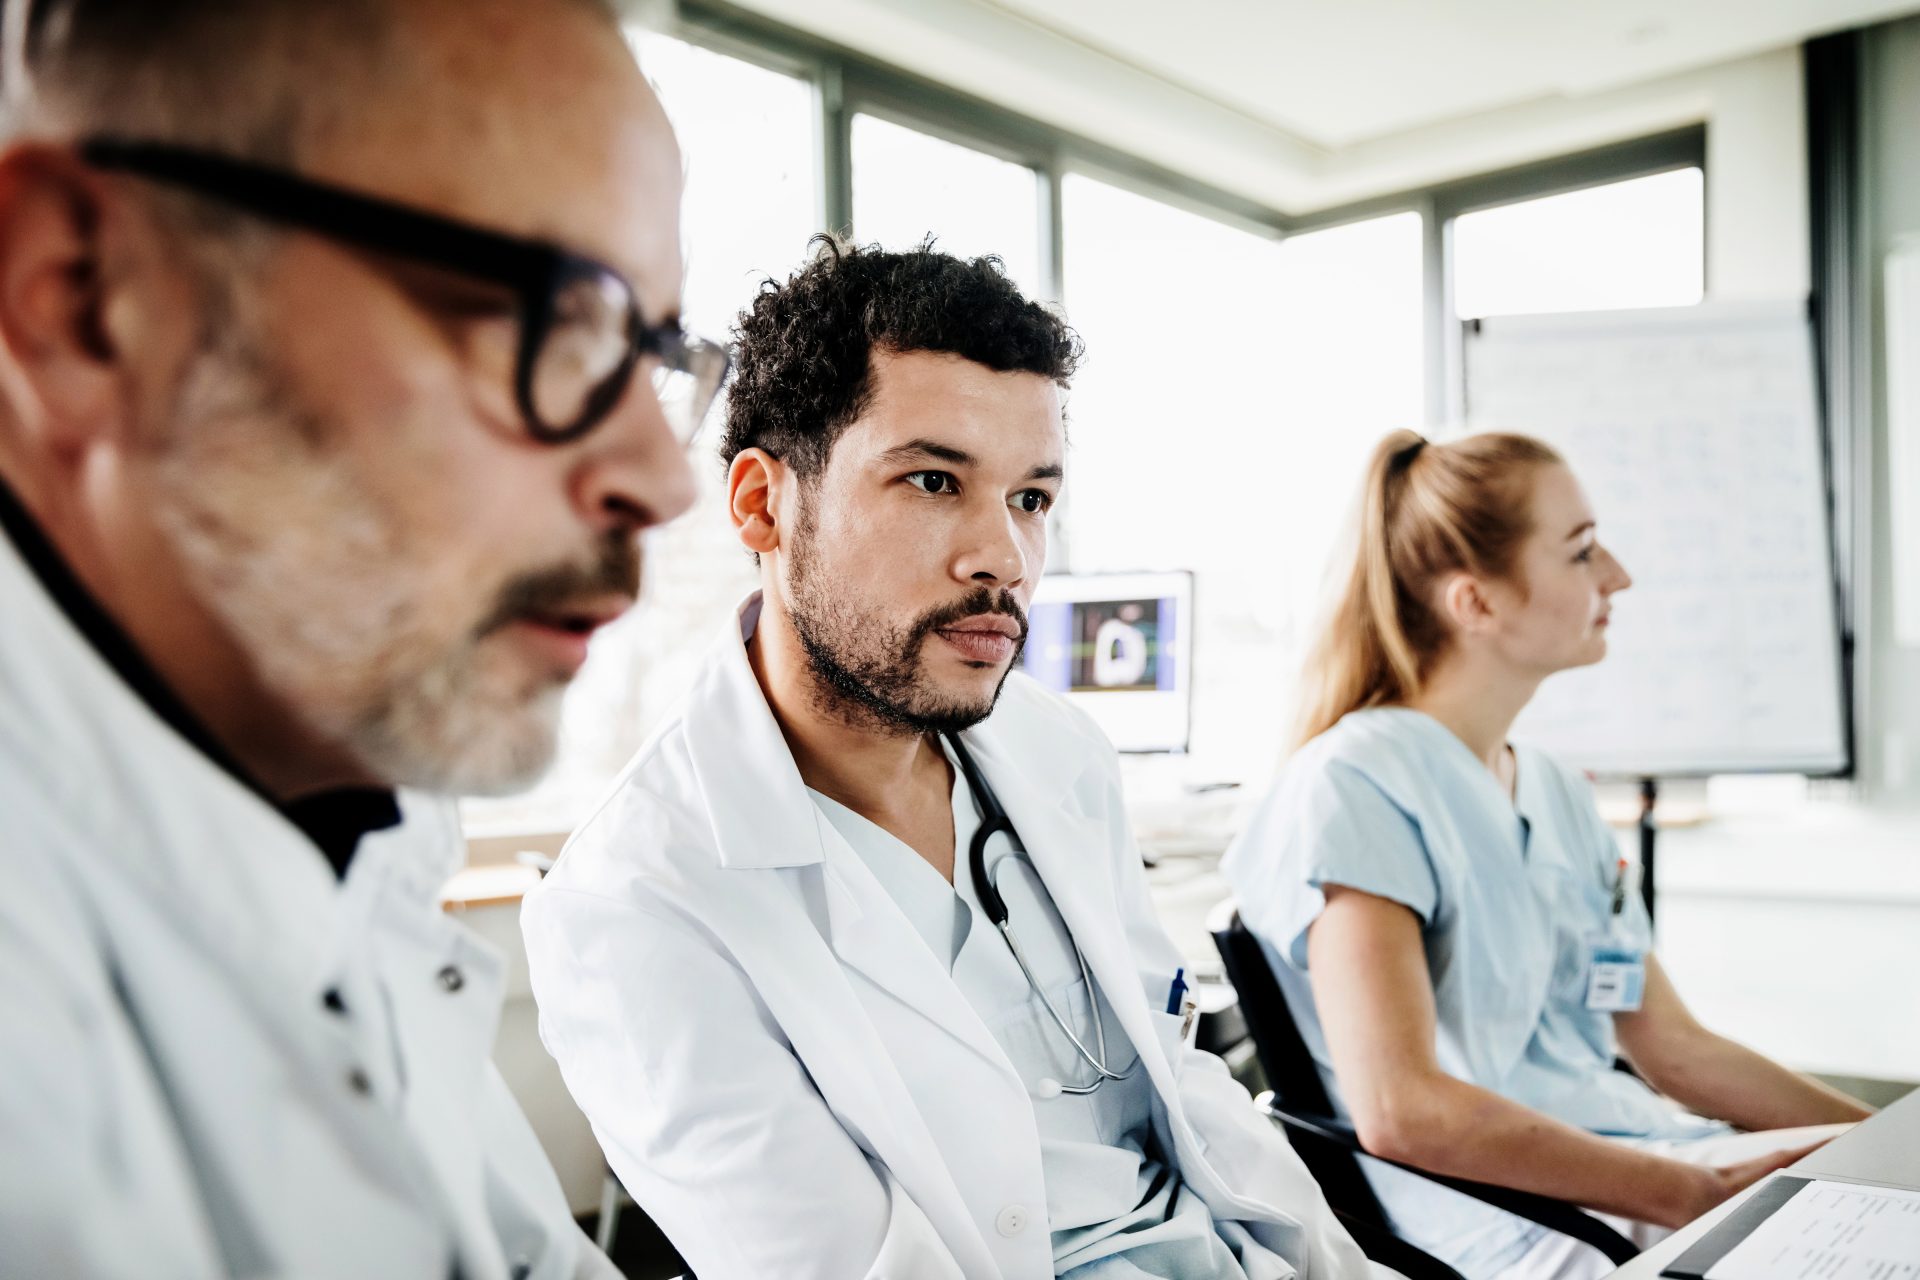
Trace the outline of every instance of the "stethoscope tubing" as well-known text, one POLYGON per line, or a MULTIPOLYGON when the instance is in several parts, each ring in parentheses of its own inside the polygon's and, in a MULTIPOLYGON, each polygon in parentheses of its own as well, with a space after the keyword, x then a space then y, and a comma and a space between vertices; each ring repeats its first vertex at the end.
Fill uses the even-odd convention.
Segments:
POLYGON ((947 738, 982 814, 969 846, 969 868, 976 893, 984 909, 1005 940, 1017 964, 1043 1008, 1080 1057, 1097 1075, 1091 1083, 1074 1086, 1058 1081, 1060 1093, 1082 1096, 1095 1092, 1105 1081, 1127 1079, 1132 1070, 1116 1073, 1109 1068, 1107 1042, 1093 979, 1081 948, 1069 929, 1067 934, 1088 998, 1099 1056, 1091 1054, 1038 981, 1011 926, 1007 905, 985 863, 986 845, 994 834, 1005 833, 1017 847, 1018 835, 1010 819, 957 735, 947 734, 947 738))

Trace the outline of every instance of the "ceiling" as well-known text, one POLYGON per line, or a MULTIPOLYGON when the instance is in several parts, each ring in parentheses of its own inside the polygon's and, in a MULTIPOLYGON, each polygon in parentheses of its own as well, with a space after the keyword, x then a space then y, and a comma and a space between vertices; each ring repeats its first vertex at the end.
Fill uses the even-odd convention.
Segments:
MULTIPOLYGON (((755 13, 1293 216, 1697 123, 1730 135, 1797 154, 1801 125, 1799 43, 1814 36, 1920 11, 1920 0, 717 0, 755 13)), ((639 10, 671 7, 676 0, 625 0, 639 10)))
POLYGON ((1913 0, 1444 0, 1107 0, 990 0, 993 6, 1325 148, 1333 149, 1497 107, 1605 89, 1798 43, 1811 37, 1913 11, 1913 0))

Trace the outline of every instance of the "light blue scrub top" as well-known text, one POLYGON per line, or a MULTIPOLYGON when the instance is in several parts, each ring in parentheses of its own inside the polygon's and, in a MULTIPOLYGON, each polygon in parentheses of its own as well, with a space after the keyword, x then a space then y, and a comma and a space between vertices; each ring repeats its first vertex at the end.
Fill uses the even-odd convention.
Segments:
MULTIPOLYGON (((1611 1014, 1584 1007, 1591 939, 1608 931, 1636 947, 1650 947, 1651 927, 1638 894, 1630 894, 1620 918, 1610 914, 1618 851, 1584 778, 1542 753, 1516 743, 1517 794, 1510 800, 1485 764, 1443 724, 1405 707, 1353 712, 1297 752, 1221 865, 1247 925, 1260 937, 1337 1111, 1348 1114, 1332 1071, 1308 976, 1307 931, 1324 906, 1323 886, 1338 884, 1402 903, 1418 915, 1436 1001, 1438 1064, 1453 1075, 1599 1135, 1684 1139, 1725 1130, 1687 1114, 1614 1065, 1617 1050, 1611 1014)), ((1545 1230, 1399 1170, 1363 1158, 1371 1182, 1401 1234, 1469 1276, 1491 1274, 1522 1256, 1545 1230)))

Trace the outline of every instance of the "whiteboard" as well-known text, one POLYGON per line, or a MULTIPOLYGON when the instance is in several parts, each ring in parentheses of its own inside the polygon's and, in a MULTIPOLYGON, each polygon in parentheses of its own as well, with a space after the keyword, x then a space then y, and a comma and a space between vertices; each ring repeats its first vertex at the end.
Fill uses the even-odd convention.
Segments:
POLYGON ((1544 438, 1565 455, 1595 510, 1601 537, 1635 579, 1614 601, 1608 657, 1597 665, 1549 676, 1515 728, 1515 736, 1601 775, 1661 776, 1750 771, 1837 772, 1847 766, 1839 619, 1811 333, 1803 304, 1698 307, 1491 319, 1468 326, 1463 345, 1467 419, 1472 430, 1512 430, 1544 438))

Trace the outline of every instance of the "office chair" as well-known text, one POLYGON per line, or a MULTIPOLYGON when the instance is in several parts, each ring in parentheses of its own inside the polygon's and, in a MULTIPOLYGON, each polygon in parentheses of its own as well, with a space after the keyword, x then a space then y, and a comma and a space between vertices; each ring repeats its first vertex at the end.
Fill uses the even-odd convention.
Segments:
POLYGON ((1396 1271, 1407 1280, 1466 1280, 1452 1267, 1383 1228, 1336 1209, 1335 1216, 1368 1259, 1396 1271))
MULTIPOLYGON (((1283 991, 1258 940, 1241 921, 1231 899, 1217 907, 1207 923, 1243 1013, 1270 1088, 1255 1103, 1285 1129, 1295 1149, 1339 1215, 1391 1236, 1391 1223, 1359 1164, 1358 1155, 1368 1154, 1350 1125, 1336 1118, 1315 1063, 1300 1034, 1283 991)), ((1536 1194, 1440 1175, 1394 1161, 1385 1162, 1596 1248, 1617 1267, 1639 1252, 1627 1238, 1576 1206, 1536 1194)))

